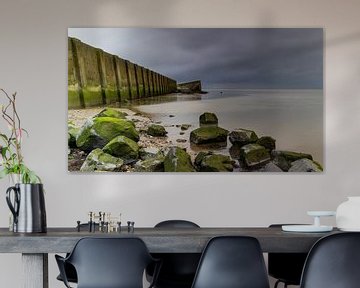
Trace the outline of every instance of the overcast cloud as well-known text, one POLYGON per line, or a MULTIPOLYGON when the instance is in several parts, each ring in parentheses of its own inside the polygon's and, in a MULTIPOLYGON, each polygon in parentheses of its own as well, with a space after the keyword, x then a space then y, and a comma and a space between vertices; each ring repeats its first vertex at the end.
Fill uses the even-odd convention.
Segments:
POLYGON ((266 88, 289 89, 323 89, 323 29, 300 29, 296 28, 270 29, 174 29, 130 28, 69 28, 68 32, 69 36, 77 38, 84 42, 158 72, 176 80, 182 82, 201 79, 205 88, 266 88))

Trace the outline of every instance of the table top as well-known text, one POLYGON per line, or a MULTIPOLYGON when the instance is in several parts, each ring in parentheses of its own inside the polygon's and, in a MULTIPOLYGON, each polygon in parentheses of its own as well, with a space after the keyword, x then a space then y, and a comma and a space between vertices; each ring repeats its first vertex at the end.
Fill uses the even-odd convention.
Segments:
POLYGON ((76 228, 48 228, 48 233, 29 233, 25 234, 9 232, 7 228, 0 228, 0 253, 63 253, 70 252, 78 240, 84 237, 139 237, 145 242, 150 252, 155 253, 201 253, 209 239, 216 236, 229 235, 251 236, 258 239, 262 248, 263 252, 292 252, 297 253, 304 252, 308 252, 314 243, 321 237, 340 232, 336 229, 328 233, 306 233, 282 232, 281 227, 265 228, 241 228, 227 228, 140 228, 135 228, 133 232, 128 232, 126 228, 119 232, 104 233, 99 231, 95 232, 82 231, 78 233, 76 228))

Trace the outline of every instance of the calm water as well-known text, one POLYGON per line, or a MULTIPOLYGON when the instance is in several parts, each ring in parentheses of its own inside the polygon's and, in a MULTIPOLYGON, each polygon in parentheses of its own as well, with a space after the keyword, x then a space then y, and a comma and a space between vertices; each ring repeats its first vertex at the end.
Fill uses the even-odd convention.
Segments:
MULTIPOLYGON (((189 134, 191 130, 199 127, 199 115, 206 111, 215 113, 219 120, 219 126, 229 130, 237 128, 244 128, 254 130, 259 137, 269 135, 276 139, 277 149, 288 150, 308 153, 312 154, 315 160, 323 164, 323 90, 256 90, 212 89, 208 94, 200 95, 187 95, 175 94, 144 99, 132 104, 139 110, 151 116, 155 121, 159 121, 163 125, 167 126, 168 135, 176 144, 176 139, 189 139, 189 134), (193 126, 183 135, 179 134, 180 128, 171 126, 180 124, 190 124, 193 126)), ((228 151, 224 148, 222 152, 228 151)), ((188 143, 181 146, 188 146, 188 143)))

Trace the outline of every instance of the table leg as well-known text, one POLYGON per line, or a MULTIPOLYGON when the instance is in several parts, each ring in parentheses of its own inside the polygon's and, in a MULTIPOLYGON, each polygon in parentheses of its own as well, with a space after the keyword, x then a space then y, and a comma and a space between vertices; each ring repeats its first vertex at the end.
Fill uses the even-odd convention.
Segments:
POLYGON ((22 262, 23 284, 23 288, 48 288, 48 254, 38 254, 22 253, 22 262))

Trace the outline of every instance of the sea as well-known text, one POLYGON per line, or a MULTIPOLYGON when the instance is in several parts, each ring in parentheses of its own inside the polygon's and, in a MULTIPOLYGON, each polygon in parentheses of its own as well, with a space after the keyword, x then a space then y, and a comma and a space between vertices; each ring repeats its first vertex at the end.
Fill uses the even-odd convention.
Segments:
MULTIPOLYGON (((307 90, 303 89, 295 90, 239 89, 208 89, 206 94, 172 94, 136 100, 131 104, 134 108, 149 116, 155 121, 165 126, 169 137, 174 144, 180 144, 188 149, 195 150, 199 148, 190 145, 189 140, 190 131, 199 127, 199 116, 205 112, 211 112, 217 115, 219 122, 219 126, 230 131, 239 128, 254 130, 258 136, 270 136, 276 139, 276 149, 307 153, 311 154, 315 160, 322 164, 324 159, 324 103, 323 90, 307 90), (181 136, 180 124, 191 124, 190 128, 181 136)), ((221 153, 228 154, 229 142, 227 147, 218 148, 221 153)))

